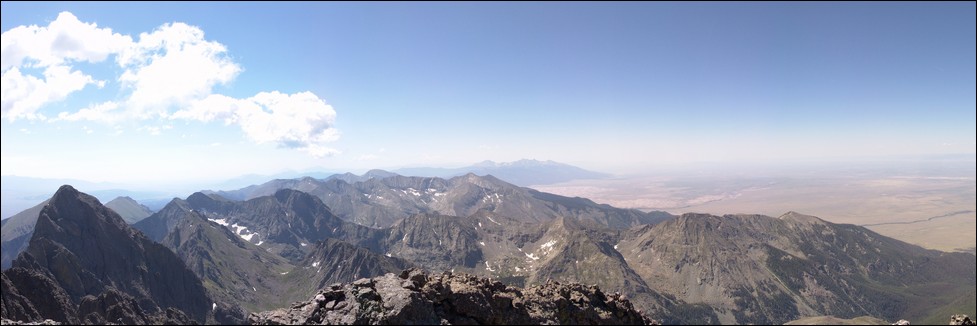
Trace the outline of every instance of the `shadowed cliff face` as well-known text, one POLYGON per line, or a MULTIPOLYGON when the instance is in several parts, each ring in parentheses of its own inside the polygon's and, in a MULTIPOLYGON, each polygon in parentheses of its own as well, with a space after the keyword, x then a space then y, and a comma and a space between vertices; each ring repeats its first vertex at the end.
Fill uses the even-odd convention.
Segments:
MULTIPOLYGON (((13 263, 14 268, 24 269, 36 283, 53 284, 52 293, 58 293, 57 288, 61 288, 71 302, 68 306, 83 304, 75 319, 82 321, 116 320, 104 318, 119 318, 136 322, 150 322, 155 315, 166 316, 170 307, 178 311, 174 316, 184 314, 196 322, 205 323, 212 304, 200 282, 170 250, 150 240, 137 231, 129 227, 119 215, 99 203, 94 197, 80 193, 70 186, 62 186, 41 212, 28 248, 13 263), (118 305, 119 309, 135 312, 118 316, 106 309, 105 302, 118 305)), ((45 310, 49 303, 35 295, 31 301, 43 318, 52 318, 45 310)), ((73 322, 71 310, 55 313, 66 322, 73 322)), ((23 282, 13 282, 21 294, 28 290, 23 282)))

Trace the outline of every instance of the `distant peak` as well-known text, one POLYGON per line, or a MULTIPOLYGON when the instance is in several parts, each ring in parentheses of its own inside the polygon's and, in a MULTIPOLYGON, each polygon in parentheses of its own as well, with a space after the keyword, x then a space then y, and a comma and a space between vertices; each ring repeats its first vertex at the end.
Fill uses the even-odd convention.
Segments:
POLYGON ((817 217, 809 215, 802 214, 794 211, 790 211, 778 217, 779 219, 786 220, 790 220, 799 222, 812 223, 824 223, 825 221, 817 217))
POLYGON ((194 201, 203 200, 208 201, 212 201, 215 199, 214 198, 202 192, 196 192, 187 197, 187 201, 193 202, 194 201))
POLYGON ((368 171, 362 176, 369 177, 381 177, 398 176, 398 174, 384 170, 380 169, 373 169, 368 171))

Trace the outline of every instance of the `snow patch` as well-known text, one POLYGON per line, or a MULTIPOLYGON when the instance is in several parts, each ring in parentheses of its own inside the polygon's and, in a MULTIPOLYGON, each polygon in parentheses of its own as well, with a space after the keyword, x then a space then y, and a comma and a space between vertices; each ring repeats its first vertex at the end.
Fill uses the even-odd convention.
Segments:
POLYGON ((393 256, 389 253, 386 253, 385 256, 389 258, 390 257, 391 257, 393 256))
POLYGON ((618 249, 618 245, 616 244, 614 247, 615 251, 616 250, 618 249))
POLYGON ((490 266, 489 262, 487 260, 486 262, 486 270, 490 271, 491 272, 495 272, 495 270, 493 270, 490 266))
POLYGON ((260 241, 255 245, 259 246, 263 244, 263 240, 260 241))
POLYGON ((229 224, 226 219, 207 219, 210 221, 214 222, 223 226, 229 226, 229 224))
POLYGON ((282 275, 286 275, 290 272, 287 271, 285 272, 279 273, 282 275))
POLYGON ((212 311, 215 311, 216 309, 216 305, 217 307, 216 303, 213 303, 212 306, 212 311))
POLYGON ((251 241, 251 240, 255 235, 259 235, 258 234, 256 231, 255 233, 239 234, 239 236, 243 239, 247 241, 251 241))
POLYGON ((312 267, 318 267, 320 263, 321 262, 316 261, 318 262, 314 262, 312 265, 312 267))
POLYGON ((545 249, 552 250, 553 245, 557 244, 555 240, 551 240, 547 242, 540 246, 540 249, 545 249))
POLYGON ((481 222, 478 222, 479 227, 483 227, 481 222))
POLYGON ((299 244, 301 245, 300 246, 304 247, 308 246, 308 244, 303 242, 299 244))
POLYGON ((525 255, 530 259, 535 260, 539 260, 540 258, 535 256, 534 254, 530 253, 526 253, 525 255))
POLYGON ((254 292, 256 292, 257 291, 255 287, 252 287, 254 292))
POLYGON ((485 246, 485 243, 481 241, 478 243, 482 246, 485 246))
POLYGON ((490 216, 486 216, 490 221, 498 225, 502 225, 502 224, 496 221, 490 216))

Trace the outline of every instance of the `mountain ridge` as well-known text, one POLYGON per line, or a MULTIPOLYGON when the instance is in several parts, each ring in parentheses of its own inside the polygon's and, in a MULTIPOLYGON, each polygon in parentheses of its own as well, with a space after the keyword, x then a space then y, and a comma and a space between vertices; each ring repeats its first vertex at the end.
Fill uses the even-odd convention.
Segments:
MULTIPOLYGON (((13 261, 13 269, 35 274, 38 279, 50 278, 70 299, 70 305, 77 305, 78 315, 75 320, 68 318, 73 311, 66 311, 61 322, 103 322, 114 314, 110 311, 99 310, 106 304, 117 303, 116 307, 134 313, 126 315, 130 322, 151 323, 150 315, 166 316, 173 314, 200 323, 205 322, 211 313, 211 302, 200 282, 170 250, 150 240, 127 224, 117 213, 99 203, 97 199, 66 185, 59 189, 40 213, 28 248, 13 261)), ((38 306, 44 302, 33 302, 38 306)))
POLYGON ((551 160, 541 161, 533 159, 522 159, 517 161, 500 163, 489 160, 476 163, 469 166, 454 168, 405 168, 397 169, 391 172, 403 175, 412 176, 449 178, 470 173, 481 175, 493 175, 514 184, 524 187, 528 186, 550 184, 580 179, 597 179, 609 177, 609 174, 591 171, 567 164, 555 162, 551 160))

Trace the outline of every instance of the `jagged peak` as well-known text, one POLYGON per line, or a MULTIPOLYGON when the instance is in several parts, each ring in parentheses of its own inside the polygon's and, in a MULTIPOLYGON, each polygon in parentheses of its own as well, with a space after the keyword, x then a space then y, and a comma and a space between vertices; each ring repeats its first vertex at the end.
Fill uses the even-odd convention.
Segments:
POLYGON ((73 198, 78 197, 81 193, 72 186, 67 184, 59 187, 58 189, 52 197, 50 202, 57 202, 64 199, 69 198, 73 198))
POLYGON ((51 198, 46 206, 40 211, 40 216, 46 216, 52 223, 59 224, 58 220, 73 220, 77 221, 104 218, 106 222, 126 224, 121 216, 115 212, 103 206, 96 197, 81 192, 69 185, 62 185, 51 198))

